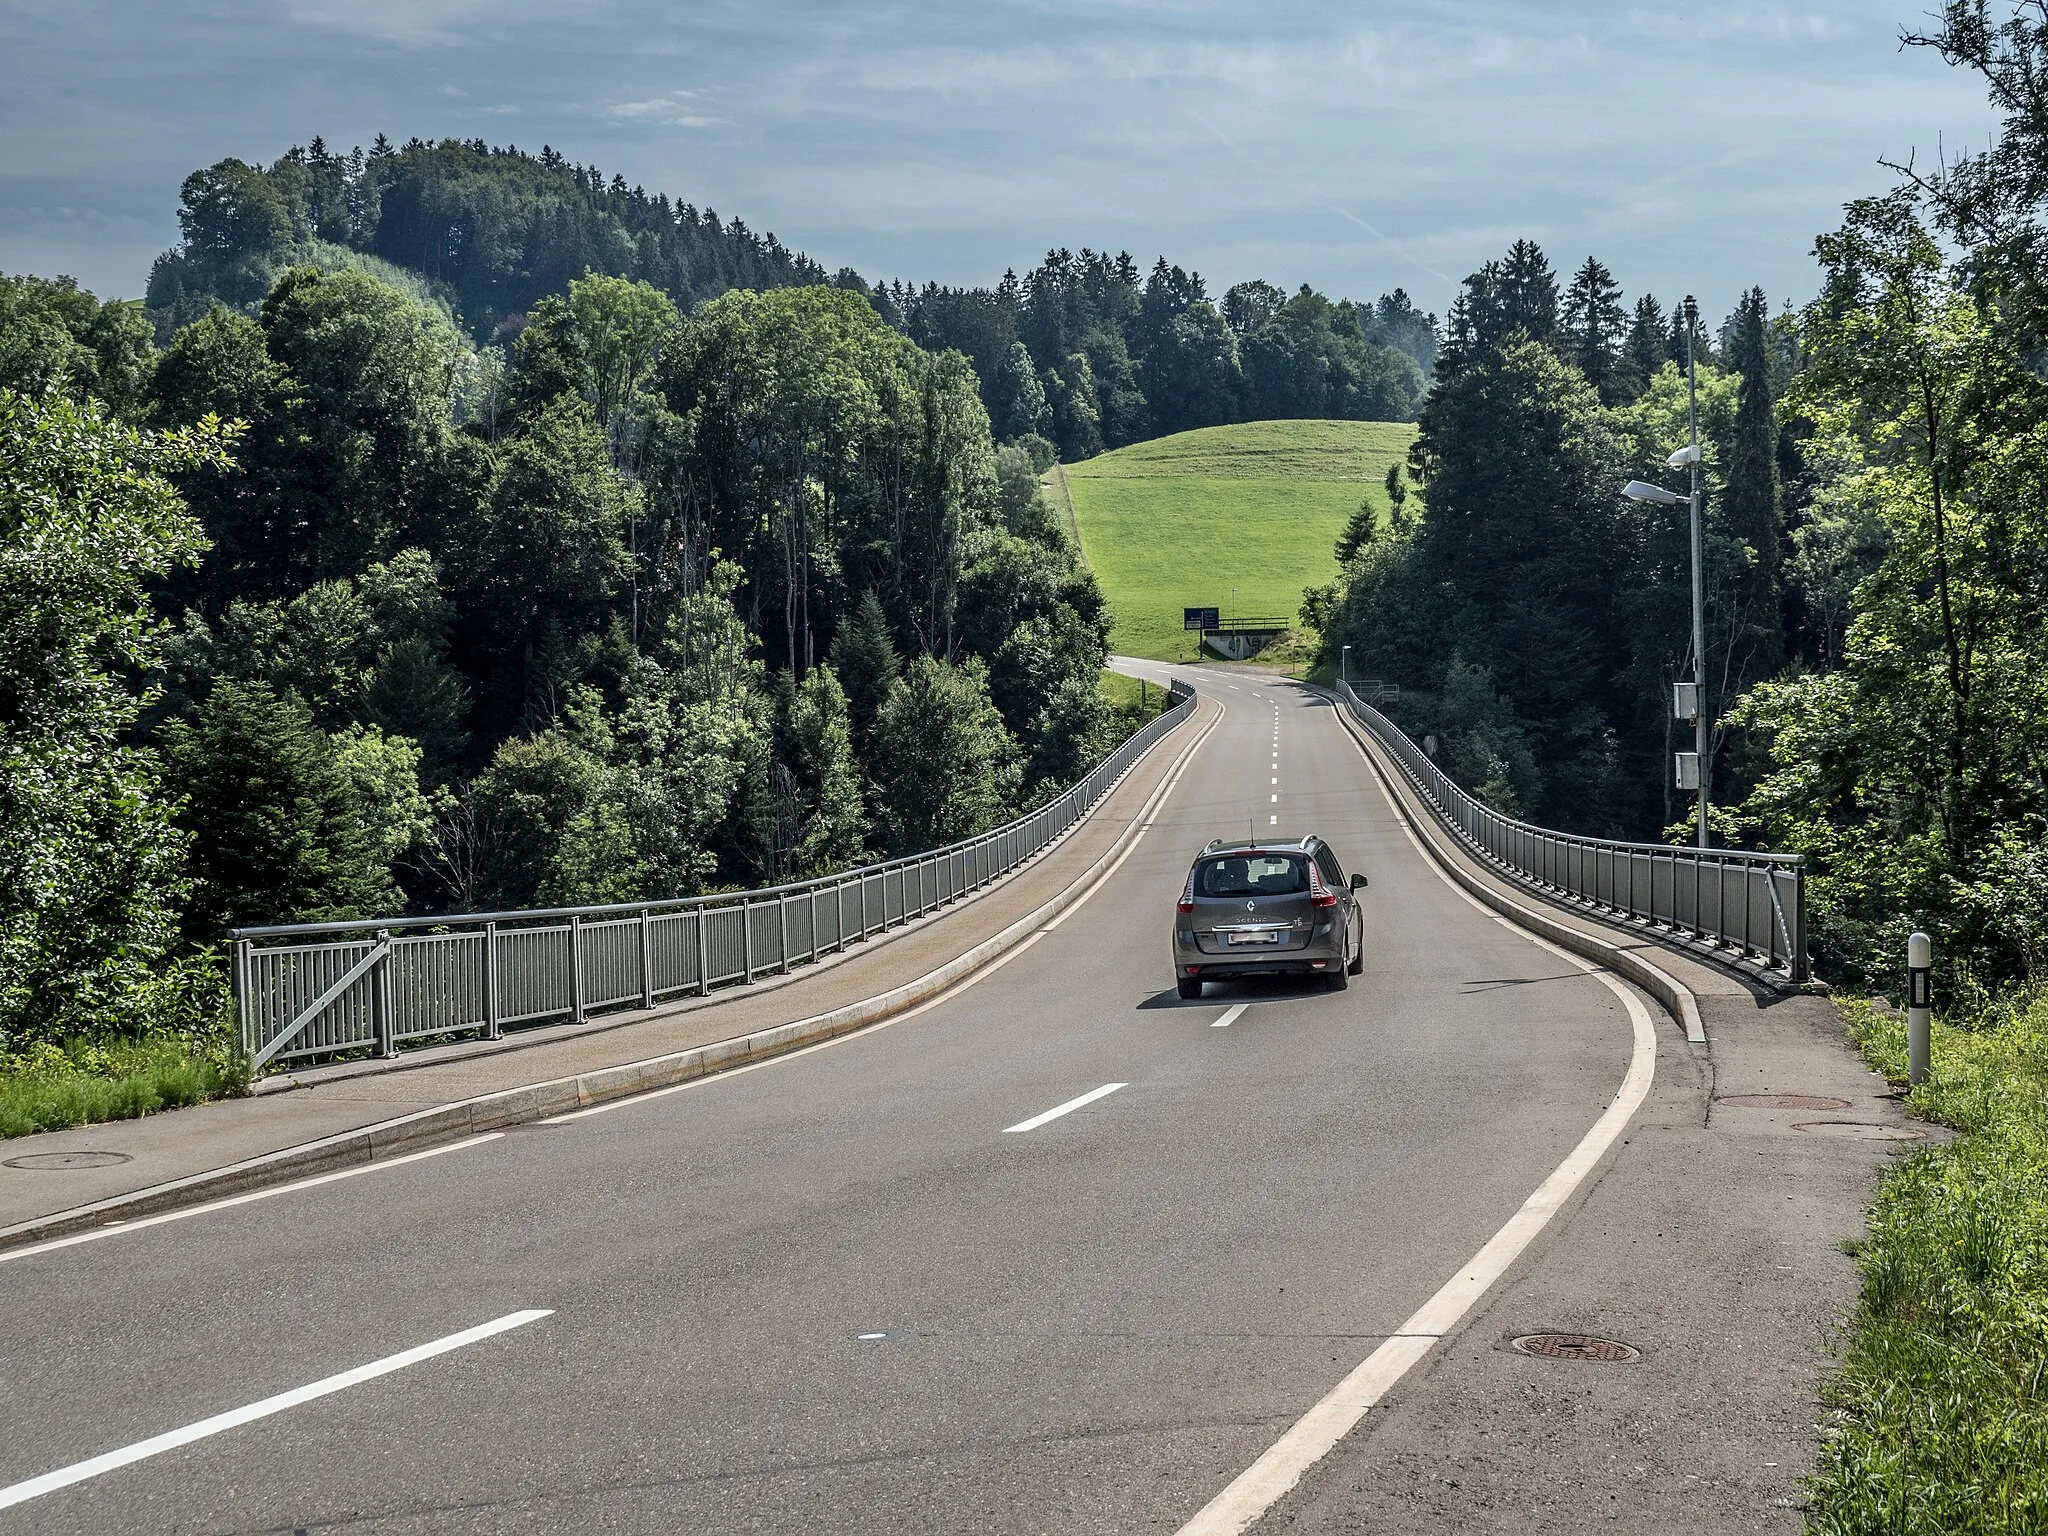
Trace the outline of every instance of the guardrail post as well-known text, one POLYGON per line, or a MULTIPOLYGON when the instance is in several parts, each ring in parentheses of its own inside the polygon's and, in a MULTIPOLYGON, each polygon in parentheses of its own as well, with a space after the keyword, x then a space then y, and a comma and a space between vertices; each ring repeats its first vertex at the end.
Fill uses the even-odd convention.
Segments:
POLYGON ((753 941, 752 904, 742 899, 741 906, 743 925, 743 944, 744 984, 750 985, 754 978, 753 951, 753 941))
POLYGON ((378 942, 386 947, 385 953, 371 973, 373 1002, 377 1033, 377 1055, 382 1058, 392 1058, 398 1054, 391 970, 394 951, 390 948, 391 936, 388 929, 379 929, 376 934, 378 942))
POLYGON ((777 898, 779 931, 779 970, 787 975, 789 968, 788 918, 787 897, 784 895, 777 898))
POLYGON ((643 1008, 651 1009, 654 1001, 653 962, 651 947, 651 923, 649 910, 644 907, 640 910, 638 928, 641 983, 641 1003, 643 1008))
POLYGON ((1908 991, 1907 1026, 1909 1053, 1909 1086, 1917 1088, 1927 1081, 1931 1070, 1931 970, 1932 958, 1931 937, 1924 932, 1914 932, 1908 940, 1908 991))
POLYGON ((585 1021, 585 1009, 582 967, 582 920, 580 915, 572 915, 569 922, 568 938, 569 958, 569 972, 573 1023, 580 1024, 585 1021))
POLYGON ((695 933, 698 992, 699 997, 708 995, 710 984, 708 953, 705 946, 705 920, 706 914, 704 905, 700 902, 693 909, 695 918, 694 927, 695 933))
POLYGON ((484 982, 486 1013, 485 1040, 495 1041, 500 1039, 502 1011, 500 999, 498 965, 498 924, 494 921, 486 922, 484 936, 485 951, 484 982))

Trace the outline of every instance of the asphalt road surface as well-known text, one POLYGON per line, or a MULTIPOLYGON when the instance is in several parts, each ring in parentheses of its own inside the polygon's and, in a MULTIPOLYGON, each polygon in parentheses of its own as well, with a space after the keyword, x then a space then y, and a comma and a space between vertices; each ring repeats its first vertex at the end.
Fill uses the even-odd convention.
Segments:
POLYGON ((351 1177, 0 1264, 0 1478, 3 1531, 1173 1532, 1225 1486, 1460 1268, 1514 1213, 1612 1102, 1631 1060, 1631 1019, 1606 986, 1458 898, 1415 851, 1326 701, 1250 674, 1194 671, 1226 711, 1129 857, 1086 903, 999 969, 914 1016, 791 1059, 351 1177), (1176 1000, 1167 941, 1175 896, 1201 843, 1247 830, 1328 837, 1348 869, 1366 872, 1367 965, 1346 993, 1293 984, 1214 984, 1200 1003, 1176 1000), (193 1426, 207 1433, 47 1492, 23 1482, 193 1426))

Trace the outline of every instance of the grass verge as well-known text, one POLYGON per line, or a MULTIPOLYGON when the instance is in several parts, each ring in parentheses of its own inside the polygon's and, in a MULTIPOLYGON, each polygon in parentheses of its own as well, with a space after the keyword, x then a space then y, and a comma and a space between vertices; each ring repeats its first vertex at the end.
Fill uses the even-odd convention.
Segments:
POLYGON ((0 1056, 0 1139, 75 1126, 131 1118, 244 1092, 248 1081, 246 1071, 230 1058, 179 1038, 158 1039, 102 1045, 74 1042, 66 1047, 44 1044, 30 1047, 25 1054, 0 1056))
MULTIPOLYGON (((1934 1026, 1932 1079, 1911 1095, 1914 1111, 1960 1132, 1954 1144, 1915 1151, 1885 1176, 1871 1214, 1869 1236, 1858 1248, 1863 1288, 1838 1372, 1827 1389, 1827 1442, 1810 1486, 1809 1529, 1828 1535, 1935 1532, 2011 1536, 2048 1531, 2048 991, 1992 1008, 1967 1027, 1934 1026)), ((1907 1075, 1903 1016, 1862 1003, 1845 1004, 1853 1035, 1871 1063, 1897 1083, 1907 1075)))

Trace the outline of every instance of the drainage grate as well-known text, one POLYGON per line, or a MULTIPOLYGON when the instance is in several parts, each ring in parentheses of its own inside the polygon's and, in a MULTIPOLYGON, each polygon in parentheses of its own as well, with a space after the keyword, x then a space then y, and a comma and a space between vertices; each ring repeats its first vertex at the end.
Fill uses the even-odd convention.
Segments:
POLYGON ((1604 1363, 1625 1363, 1640 1359, 1640 1351, 1624 1343, 1596 1337, 1569 1333, 1539 1333, 1514 1338, 1511 1343, 1513 1349, 1526 1355, 1549 1359, 1594 1361, 1604 1363))
POLYGON ((1913 1141, 1924 1139, 1924 1132, 1909 1127, 1845 1121, 1820 1121, 1795 1124, 1792 1129, 1810 1134, 1866 1140, 1913 1141))
POLYGON ((1849 1101, 1831 1097, 1793 1094, 1744 1094, 1717 1098, 1716 1103, 1748 1108, 1823 1111, 1848 1109, 1849 1101))
POLYGON ((132 1161, 131 1155, 107 1151, 81 1151, 27 1154, 6 1160, 4 1166, 29 1170, 69 1170, 107 1167, 132 1161))

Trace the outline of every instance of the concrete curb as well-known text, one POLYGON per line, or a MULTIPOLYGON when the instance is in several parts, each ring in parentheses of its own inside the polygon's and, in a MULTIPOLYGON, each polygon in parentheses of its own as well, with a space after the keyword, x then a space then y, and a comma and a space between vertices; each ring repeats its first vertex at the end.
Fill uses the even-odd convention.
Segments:
POLYGON ((1512 921, 1564 949, 1598 963, 1639 986, 1657 1000, 1682 1027, 1689 1043, 1707 1044, 1695 993, 1666 971, 1625 946, 1594 937, 1513 900, 1477 878, 1438 842, 1434 814, 1417 815, 1407 793, 1407 782, 1382 764, 1379 744, 1354 721, 1339 699, 1330 696, 1338 716, 1387 792, 1437 863, 1464 889, 1512 921))
POLYGON ((15 1248, 122 1221, 421 1150, 427 1146, 539 1120, 749 1065, 867 1028, 936 997, 1026 940, 1089 892, 1151 823, 1151 817, 1177 780, 1179 771, 1221 718, 1220 712, 1181 751, 1138 813, 1110 847, 1060 892, 1029 914, 954 959, 887 992, 819 1015, 673 1053, 455 1101, 0 1229, 0 1250, 15 1248))

